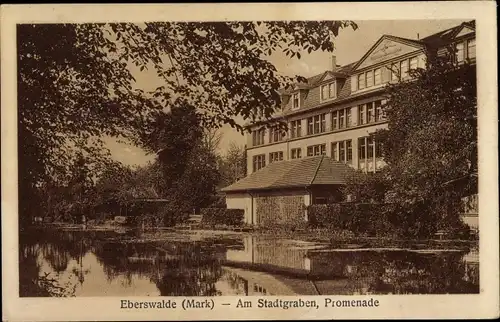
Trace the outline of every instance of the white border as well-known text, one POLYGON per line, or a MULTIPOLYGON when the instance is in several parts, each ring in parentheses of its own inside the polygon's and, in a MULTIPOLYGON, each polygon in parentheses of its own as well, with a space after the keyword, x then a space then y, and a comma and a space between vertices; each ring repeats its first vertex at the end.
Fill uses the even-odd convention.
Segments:
MULTIPOLYGON (((497 55, 495 2, 489 1, 464 2, 460 1, 443 2, 357 3, 190 4, 94 5, 5 5, 1 7, 2 160, 2 228, 3 320, 28 320, 138 320, 257 319, 422 318, 480 318, 499 317, 499 293, 498 184, 497 73, 497 55), (361 20, 446 19, 476 20, 479 118, 479 168, 480 250, 480 273, 481 295, 435 295, 373 296, 381 302, 381 307, 370 309, 324 309, 318 310, 238 309, 218 306, 213 311, 151 310, 119 310, 119 298, 115 298, 19 299, 18 294, 17 164, 16 107, 16 23, 47 22, 161 21, 271 20, 328 20, 332 19, 361 20)), ((220 297, 213 299, 218 303, 229 301, 236 303, 237 298, 220 297)), ((312 298, 321 299, 326 297, 315 297, 301 296, 302 299, 312 298)), ((330 296, 335 299, 346 298, 341 296, 330 296)), ((348 299, 366 298, 353 296, 348 299)), ((127 298, 133 301, 140 298, 127 298)))

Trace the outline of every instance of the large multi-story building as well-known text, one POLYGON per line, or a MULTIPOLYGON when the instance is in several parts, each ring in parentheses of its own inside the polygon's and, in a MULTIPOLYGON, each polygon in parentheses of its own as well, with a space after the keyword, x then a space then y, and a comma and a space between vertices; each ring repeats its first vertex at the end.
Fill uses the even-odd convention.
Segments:
MULTIPOLYGON (((306 83, 298 83, 290 90, 282 91, 282 109, 273 116, 273 121, 287 123, 288 131, 265 124, 249 125, 250 133, 247 137, 247 169, 248 177, 224 189, 229 208, 245 208, 248 223, 259 223, 259 217, 254 199, 265 196, 268 200, 273 190, 276 198, 283 198, 283 191, 303 185, 310 187, 317 181, 333 186, 342 183, 329 177, 319 178, 318 169, 325 168, 324 175, 346 170, 333 165, 327 158, 350 167, 368 172, 374 172, 384 166, 380 144, 370 137, 371 133, 388 126, 381 106, 385 103, 384 87, 389 83, 409 78, 409 69, 426 68, 426 55, 443 55, 453 48, 455 60, 459 63, 467 61, 475 62, 475 23, 471 21, 418 40, 384 35, 356 62, 343 66, 338 66, 334 55, 331 60, 331 68, 318 75, 308 78, 306 83), (322 155, 326 157, 316 158, 317 163, 297 162, 297 160, 322 155), (307 178, 297 179, 292 178, 307 172, 307 169, 314 169, 307 178), (277 163, 290 163, 290 165, 272 165, 277 163), (275 181, 270 183, 270 177, 275 177, 275 181), (273 166, 266 171, 260 170, 273 166)), ((302 197, 306 206, 324 197, 305 191, 302 197)))

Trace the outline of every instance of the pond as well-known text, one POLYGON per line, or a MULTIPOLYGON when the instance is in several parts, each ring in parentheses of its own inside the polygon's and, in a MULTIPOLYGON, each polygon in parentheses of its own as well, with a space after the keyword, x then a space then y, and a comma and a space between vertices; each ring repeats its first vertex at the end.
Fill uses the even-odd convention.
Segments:
POLYGON ((251 234, 223 235, 205 235, 194 232, 172 232, 169 237, 154 241, 142 239, 141 233, 134 231, 121 232, 43 229, 30 229, 20 233, 20 297, 52 296, 206 296, 229 295, 336 295, 359 294, 462 294, 479 292, 479 263, 477 249, 445 250, 380 248, 334 249, 331 245, 265 237, 251 234))

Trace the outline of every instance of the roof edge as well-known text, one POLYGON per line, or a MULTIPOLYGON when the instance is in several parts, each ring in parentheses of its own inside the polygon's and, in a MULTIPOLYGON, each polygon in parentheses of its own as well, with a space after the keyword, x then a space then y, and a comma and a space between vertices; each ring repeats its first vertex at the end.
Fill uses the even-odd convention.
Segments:
POLYGON ((325 155, 326 154, 323 154, 317 165, 313 176, 309 184, 310 185, 312 185, 314 181, 315 180, 320 167, 324 159, 325 155))

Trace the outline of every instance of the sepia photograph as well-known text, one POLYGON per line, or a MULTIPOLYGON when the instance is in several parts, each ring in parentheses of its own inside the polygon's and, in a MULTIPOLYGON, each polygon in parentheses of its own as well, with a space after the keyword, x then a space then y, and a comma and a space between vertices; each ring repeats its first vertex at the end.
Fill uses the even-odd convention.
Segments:
MULTIPOLYGON (((264 309, 379 307, 378 295, 478 295, 484 291, 480 246, 485 227, 478 217, 499 215, 479 207, 482 162, 478 149, 481 116, 477 65, 483 52, 476 50, 476 18, 383 19, 335 19, 335 14, 328 19, 226 19, 190 21, 159 19, 70 22, 16 22, 15 27, 14 85, 14 105, 8 106, 16 121, 12 135, 18 155, 9 155, 16 164, 10 175, 17 178, 14 225, 18 259, 16 283, 19 299, 68 298, 116 298, 116 309, 152 308, 213 310, 222 307, 264 309), (151 302, 135 302, 134 297, 157 297, 151 302), (224 296, 234 301, 213 302, 224 296), (175 302, 170 297, 190 298, 175 302)), ((2 101, 2 119, 7 108, 2 101)))

